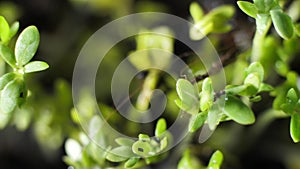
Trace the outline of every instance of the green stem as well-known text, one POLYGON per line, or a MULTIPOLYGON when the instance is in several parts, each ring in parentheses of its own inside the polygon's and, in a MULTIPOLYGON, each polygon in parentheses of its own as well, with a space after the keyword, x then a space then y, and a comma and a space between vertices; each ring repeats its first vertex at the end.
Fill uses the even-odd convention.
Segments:
POLYGON ((139 95, 136 104, 136 108, 143 111, 143 110, 147 110, 149 106, 153 91, 156 87, 159 77, 159 73, 160 71, 155 69, 151 69, 148 74, 143 84, 143 86, 142 90, 139 95))
POLYGON ((260 31, 256 30, 254 37, 252 46, 251 63, 253 62, 260 61, 261 58, 263 54, 264 48, 264 41, 268 31, 269 31, 271 25, 271 21, 270 20, 265 29, 266 30, 260 31))

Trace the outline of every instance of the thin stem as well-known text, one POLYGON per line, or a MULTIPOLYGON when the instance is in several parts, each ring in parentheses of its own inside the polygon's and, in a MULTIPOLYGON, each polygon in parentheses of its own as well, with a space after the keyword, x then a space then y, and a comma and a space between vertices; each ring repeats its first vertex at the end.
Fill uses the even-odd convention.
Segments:
POLYGON ((269 21, 265 29, 266 30, 260 31, 256 30, 253 41, 252 48, 252 52, 250 60, 252 64, 252 62, 260 61, 261 58, 263 54, 263 51, 264 41, 268 31, 269 31, 271 25, 271 21, 269 21))
POLYGON ((192 83, 198 82, 210 76, 211 75, 217 74, 218 72, 222 70, 222 68, 228 65, 234 61, 235 61, 236 57, 237 50, 235 49, 231 49, 233 50, 230 50, 222 56, 220 58, 221 63, 213 63, 212 67, 208 71, 207 73, 200 75, 199 75, 195 77, 195 81, 192 81, 192 83))
POLYGON ((144 82, 142 90, 139 95, 137 99, 136 106, 137 109, 142 110, 147 110, 149 106, 150 101, 152 96, 153 91, 156 87, 159 77, 159 73, 160 71, 155 69, 151 69, 148 74, 144 82))

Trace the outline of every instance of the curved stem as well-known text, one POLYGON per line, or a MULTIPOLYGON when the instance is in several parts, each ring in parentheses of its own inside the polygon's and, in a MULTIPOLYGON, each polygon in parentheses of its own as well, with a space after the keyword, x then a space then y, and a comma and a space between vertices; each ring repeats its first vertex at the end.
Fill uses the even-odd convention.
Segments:
POLYGON ((253 41, 252 46, 251 58, 250 59, 251 63, 254 62, 259 61, 263 54, 264 41, 268 31, 269 31, 271 25, 271 21, 269 21, 267 25, 263 31, 258 31, 258 29, 256 30, 253 41))
POLYGON ((153 91, 156 87, 159 77, 159 73, 160 71, 155 69, 151 69, 148 74, 143 84, 143 86, 142 90, 139 95, 137 99, 136 106, 137 109, 142 110, 147 110, 149 106, 150 101, 152 96, 153 91))

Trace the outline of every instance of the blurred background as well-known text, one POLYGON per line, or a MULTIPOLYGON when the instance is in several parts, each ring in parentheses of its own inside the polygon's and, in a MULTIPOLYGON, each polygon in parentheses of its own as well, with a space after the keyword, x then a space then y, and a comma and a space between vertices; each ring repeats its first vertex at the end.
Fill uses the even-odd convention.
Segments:
MULTIPOLYGON (((36 25, 40 31, 41 37, 40 46, 34 59, 47 61, 50 66, 48 70, 41 73, 30 75, 28 85, 36 96, 31 100, 36 106, 30 109, 37 113, 29 114, 30 110, 17 112, 14 121, 18 121, 17 125, 9 125, 0 131, 0 169, 63 169, 68 167, 62 160, 65 153, 63 144, 68 134, 73 132, 73 128, 79 128, 70 121, 70 111, 72 107, 70 88, 74 64, 81 48, 87 39, 102 26, 115 19, 133 13, 150 11, 165 12, 190 20, 189 7, 191 0, 72 0, 0 0, 0 15, 4 16, 10 24, 16 21, 20 21, 20 31, 30 25, 36 25)), ((225 156, 225 168, 269 168, 276 169, 282 168, 299 169, 300 164, 300 146, 293 143, 289 136, 289 119, 282 119, 274 122, 263 130, 254 140, 249 138, 250 129, 244 129, 235 124, 224 123, 207 144, 226 149, 225 156), (227 136, 231 133, 233 137, 227 136)), ((224 35, 218 35, 218 39, 224 42, 220 48, 225 49, 235 46, 242 48, 249 47, 255 26, 254 21, 237 10, 236 14, 232 22, 234 30, 224 35), (239 44, 230 44, 235 42, 229 41, 233 34, 238 34, 242 37, 239 44)), ((127 56, 128 52, 134 49, 134 40, 122 45, 110 53, 112 56, 103 63, 107 74, 113 73, 113 67, 123 58, 127 56)), ((236 7, 236 0, 203 0, 199 1, 206 12, 221 4, 231 4, 236 7)), ((180 54, 189 50, 184 45, 175 43, 175 54, 180 54)), ((105 100, 109 95, 105 93, 97 93, 98 100, 105 100)), ((268 105, 272 102, 266 102, 256 106, 255 113, 263 109, 264 104, 268 105)), ((291 65, 299 74, 298 59, 291 65)), ((208 160, 209 156, 202 156, 203 160, 208 160)))

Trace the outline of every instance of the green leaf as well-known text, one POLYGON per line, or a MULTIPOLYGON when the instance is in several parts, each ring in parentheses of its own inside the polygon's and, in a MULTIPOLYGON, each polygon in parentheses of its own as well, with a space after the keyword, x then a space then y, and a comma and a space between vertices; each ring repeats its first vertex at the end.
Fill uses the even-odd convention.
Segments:
POLYGON ((280 36, 285 39, 289 39, 293 36, 294 32, 294 29, 292 19, 286 14, 281 10, 271 10, 270 12, 274 27, 275 27, 275 29, 280 36))
POLYGON ((28 63, 32 58, 35 54, 39 45, 40 37, 38 29, 34 26, 30 26, 28 27, 22 31, 17 40, 15 48, 15 52, 16 60, 18 64, 18 66, 22 66, 28 63))
POLYGON ((2 41, 4 44, 8 42, 9 41, 9 37, 10 31, 9 25, 6 20, 3 16, 0 16, 0 37, 2 41))
POLYGON ((28 73, 41 71, 46 69, 50 67, 49 66, 46 62, 40 61, 32 61, 34 62, 30 62, 24 66, 25 70, 25 73, 28 73))
POLYGON ((122 146, 127 146, 131 147, 134 143, 134 140, 128 138, 122 137, 118 137, 120 138, 115 139, 116 143, 122 146))
POLYGON ((215 152, 212 156, 209 162, 208 167, 210 169, 220 169, 221 165, 223 161, 223 156, 222 152, 218 150, 218 151, 215 152))
POLYGON ((191 149, 187 149, 187 151, 186 149, 182 158, 181 158, 177 167, 177 169, 202 169, 203 167, 199 161, 196 156, 191 155, 190 150, 191 149))
POLYGON ((113 162, 120 162, 124 161, 133 156, 134 156, 134 155, 131 150, 131 147, 125 146, 119 146, 121 147, 117 147, 113 149, 107 154, 106 159, 113 162))
POLYGON ((257 102, 261 101, 262 97, 259 95, 252 97, 250 99, 251 102, 257 102))
POLYGON ((6 127, 10 121, 10 120, 12 116, 12 114, 8 114, 0 113, 0 129, 2 129, 6 127))
POLYGON ((6 74, 0 77, 0 90, 3 90, 6 85, 15 78, 16 78, 16 74, 13 72, 9 72, 11 73, 6 73, 6 74))
POLYGON ((180 107, 183 111, 186 111, 187 113, 194 114, 198 113, 199 109, 198 98, 199 100, 198 95, 196 91, 194 86, 187 80, 183 79, 179 79, 176 84, 176 87, 177 93, 181 101, 175 101, 175 102, 179 108, 180 107))
POLYGON ((208 115, 208 114, 207 110, 206 112, 202 112, 192 116, 189 123, 189 132, 193 132, 197 131, 200 127, 202 127, 206 120, 208 115))
POLYGON ((279 0, 253 0, 254 2, 254 3, 259 10, 259 12, 265 13, 269 13, 267 12, 269 11, 273 8, 278 7, 276 8, 281 7, 277 4, 279 3, 277 1, 279 0))
POLYGON ((150 137, 146 134, 139 134, 138 136, 139 140, 144 141, 150 141, 150 137))
POLYGON ((254 123, 255 122, 255 118, 254 114, 250 108, 246 105, 239 99, 231 95, 228 95, 225 99, 225 104, 224 113, 229 117, 238 123, 241 124, 245 125, 254 123))
POLYGON ((255 5, 260 11, 261 13, 263 11, 264 13, 265 9, 265 5, 264 0, 253 0, 253 1, 255 5))
POLYGON ((295 113, 295 114, 291 116, 290 129, 290 133, 292 138, 295 143, 296 141, 296 143, 300 141, 300 115, 299 113, 295 113))
POLYGON ((25 100, 26 96, 25 84, 23 80, 19 79, 16 79, 10 82, 6 85, 1 93, 0 103, 0 107, 3 113, 9 113, 13 111, 16 107, 17 106, 21 105, 25 100))
POLYGON ((231 25, 227 24, 227 23, 232 16, 233 16, 235 12, 235 8, 233 6, 229 5, 225 5, 218 7, 214 9, 208 14, 207 14, 205 18, 209 21, 209 20, 213 22, 213 28, 212 32, 219 33, 224 33, 230 30, 231 29, 231 25))
POLYGON ((65 144, 65 147, 66 153, 72 160, 77 161, 81 159, 82 155, 82 148, 81 146, 76 140, 72 139, 68 139, 65 144))
POLYGON ((245 1, 238 1, 237 3, 240 9, 249 16, 253 17, 251 18, 256 18, 256 16, 258 12, 258 10, 256 6, 252 3, 245 1))
POLYGON ((190 6, 190 13, 195 23, 199 21, 200 21, 204 14, 203 10, 200 5, 196 2, 192 2, 190 6))
POLYGON ((217 126, 220 122, 222 118, 223 114, 222 109, 221 107, 223 107, 219 104, 221 100, 219 98, 209 110, 208 113, 207 122, 210 129, 210 130, 214 131, 217 126))
POLYGON ((256 62, 252 62, 254 63, 250 64, 246 71, 247 76, 248 75, 252 73, 257 73, 258 77, 259 75, 259 80, 262 82, 264 79, 264 69, 262 65, 260 64, 262 63, 256 62))
POLYGON ((189 35, 190 33, 190 38, 193 40, 200 40, 206 36, 208 34, 213 31, 214 27, 213 22, 209 20, 202 20, 204 21, 200 21, 190 28, 189 35))
POLYGON ((124 167, 126 168, 130 168, 135 166, 139 160, 139 158, 135 157, 133 157, 131 158, 125 162, 124 167))
POLYGON ((10 35, 9 35, 11 39, 14 35, 15 36, 19 29, 19 22, 15 22, 11 25, 10 30, 10 35))
POLYGON ((246 90, 247 88, 247 86, 245 85, 230 85, 226 86, 226 90, 225 88, 226 93, 231 94, 238 94, 246 90))
POLYGON ((205 78, 207 79, 204 79, 202 86, 202 90, 200 100, 200 107, 201 111, 205 111, 209 109, 212 105, 214 100, 214 92, 211 79, 209 78, 205 78))
POLYGON ((256 90, 257 92, 260 86, 261 82, 262 81, 260 81, 258 73, 251 73, 245 78, 244 83, 246 85, 251 85, 256 88, 256 90))
POLYGON ((294 88, 292 88, 288 91, 287 96, 288 101, 287 99, 287 101, 291 103, 296 104, 297 103, 299 98, 298 97, 297 93, 294 88))
POLYGON ((295 33, 299 36, 297 37, 300 37, 300 23, 294 25, 295 29, 295 33))
POLYGON ((257 92, 270 92, 271 91, 275 89, 270 85, 263 83, 260 85, 259 91, 257 92))
POLYGON ((151 153, 153 153, 152 150, 151 146, 148 142, 142 141, 138 140, 140 141, 137 141, 133 144, 132 149, 133 152, 138 155, 142 157, 146 157, 154 154, 151 153))
POLYGON ((10 48, 9 48, 5 46, 0 44, 0 54, 1 56, 5 61, 6 62, 13 68, 17 67, 16 66, 16 63, 14 55, 10 48))
POLYGON ((160 150, 164 150, 168 145, 168 139, 169 138, 165 137, 160 141, 160 150))
POLYGON ((165 132, 167 128, 167 124, 165 119, 162 118, 158 120, 155 131, 155 136, 159 136, 165 132))

